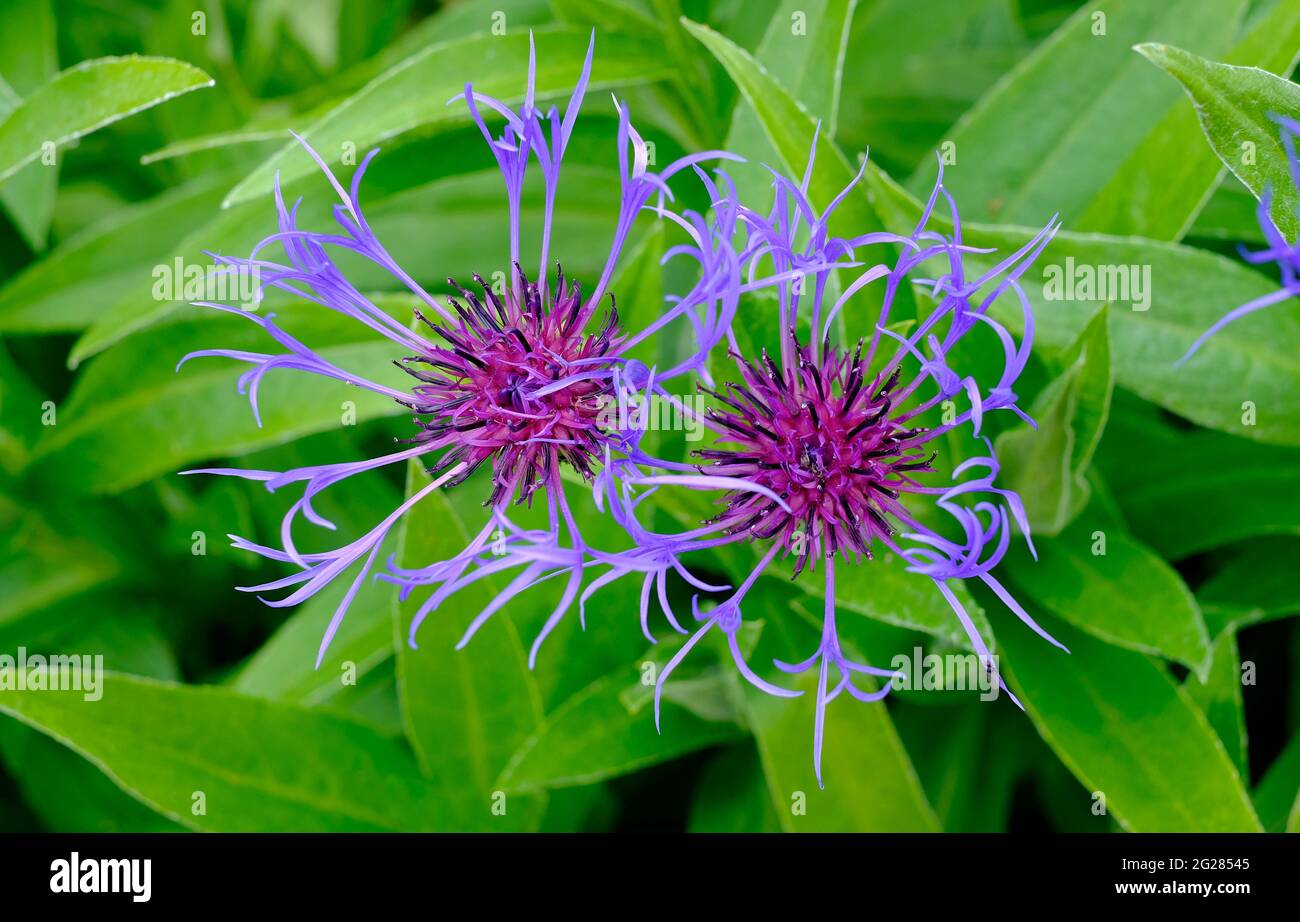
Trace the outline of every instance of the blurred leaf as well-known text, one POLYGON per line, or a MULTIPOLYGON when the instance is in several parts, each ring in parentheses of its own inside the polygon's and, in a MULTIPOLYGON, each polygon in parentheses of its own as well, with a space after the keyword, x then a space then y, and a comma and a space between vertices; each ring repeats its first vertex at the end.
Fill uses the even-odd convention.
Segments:
MULTIPOLYGON (((279 352, 281 348, 250 320, 222 315, 199 323, 175 323, 137 336, 98 360, 79 377, 65 406, 59 408, 59 422, 38 446, 35 462, 44 476, 88 492, 116 492, 192 461, 236 455, 346 423, 344 417, 354 408, 356 422, 403 410, 389 398, 291 369, 271 372, 258 392, 263 424, 259 429, 246 399, 237 392, 236 381, 250 366, 224 358, 200 357, 176 372, 175 363, 190 351, 217 347, 279 352)), ((393 344, 349 317, 304 306, 283 310, 275 321, 314 348, 319 356, 350 373, 395 387, 402 377, 392 366, 393 344)))
MULTIPOLYGON (((337 163, 346 148, 357 151, 417 128, 467 120, 465 107, 446 104, 473 81, 475 92, 490 95, 510 105, 522 99, 526 83, 528 37, 521 32, 502 36, 480 35, 430 46, 390 69, 300 133, 329 164, 337 163)), ((588 92, 656 80, 667 72, 658 49, 643 40, 613 34, 602 37, 596 51, 588 92)), ((569 95, 579 75, 590 36, 559 29, 539 29, 534 32, 538 48, 535 90, 539 101, 569 95)), ((227 206, 270 193, 276 172, 283 182, 314 172, 317 167, 295 141, 280 150, 233 188, 225 200, 227 206)))
POLYGON ((1192 701, 1200 708, 1219 737, 1242 778, 1249 778, 1245 718, 1243 709, 1241 664, 1235 633, 1229 630, 1219 635, 1212 648, 1212 667, 1203 681, 1193 672, 1183 684, 1192 701))
POLYGON ((689 832, 734 833, 779 832, 780 826, 767 792, 761 764, 751 744, 741 744, 723 750, 711 760, 703 770, 692 799, 688 827, 689 832))
POLYGON ((1284 750, 1274 761, 1255 789, 1253 796, 1256 808, 1267 832, 1300 832, 1300 734, 1295 734, 1284 750))
POLYGON ((898 731, 945 832, 1005 832, 1018 800, 1017 784, 1033 764, 1053 761, 1020 711, 991 701, 969 700, 943 707, 898 707, 891 710, 898 731))
POLYGON ((1174 430, 1157 420, 1113 412, 1108 434, 1099 451, 1098 460, 1134 534, 1165 557, 1175 561, 1194 553, 1257 536, 1300 533, 1300 452, 1290 448, 1261 445, 1215 432, 1174 430))
MULTIPOLYGON (((489 33, 496 24, 496 14, 501 14, 508 31, 522 31, 551 22, 553 18, 548 0, 497 0, 491 10, 472 3, 450 3, 416 23, 407 25, 397 38, 376 54, 318 84, 305 87, 294 96, 293 103, 296 111, 314 109, 323 103, 331 108, 345 96, 361 88, 378 76, 430 46, 469 36, 489 33)), ((360 1, 357 5, 369 8, 374 5, 360 1)))
POLYGON ((0 754, 23 791, 25 802, 37 813, 48 830, 60 832, 165 832, 184 831, 182 827, 160 815, 127 794, 95 766, 50 738, 15 721, 0 721, 0 754))
POLYGON ((1035 535, 1057 535, 1088 500, 1089 490, 1085 476, 1108 417, 1114 377, 1109 358, 1107 311, 1104 306, 1091 320, 1061 362, 1065 369, 1038 394, 1028 413, 1037 423, 1036 430, 1024 426, 1001 433, 995 441, 995 453, 1002 466, 1002 485, 1019 492, 1035 535))
POLYGON ((966 0, 942 5, 941 14, 925 17, 924 28, 918 28, 918 7, 914 0, 875 0, 863 4, 853 19, 848 42, 852 53, 850 79, 844 82, 840 117, 836 138, 846 149, 869 150, 874 161, 905 172, 929 157, 955 121, 1032 49, 1033 43, 1014 18, 1020 4, 997 0, 966 0))
MULTIPOLYGON (((828 139, 836 136, 840 92, 849 30, 857 0, 784 0, 775 12, 753 59, 762 70, 762 75, 786 89, 802 111, 804 119, 810 117, 821 123, 821 130, 828 139)), ((762 164, 776 165, 784 162, 753 105, 736 105, 724 145, 727 150, 743 152, 749 163, 728 165, 728 172, 733 175, 742 201, 761 201, 770 194, 771 176, 762 164)), ((800 156, 798 169, 786 160, 787 167, 800 176, 806 150, 800 156)))
POLYGON ((1226 174, 1218 188, 1206 203, 1187 232, 1188 237, 1196 240, 1225 241, 1255 245, 1264 244, 1264 238, 1257 221, 1257 204, 1251 193, 1231 174, 1226 174))
MULTIPOLYGON (((1159 39, 1217 54, 1235 32, 1243 0, 1182 0, 1173 4, 1155 4, 1142 0, 1100 0, 1080 9, 998 83, 947 134, 958 165, 947 177, 961 192, 968 220, 1018 224, 1040 224, 1059 212, 1070 227, 1161 117, 1175 104, 1178 96, 1151 76, 1130 49, 1137 42, 1159 39), (975 164, 977 169, 961 170, 962 164, 975 164)), ((935 158, 926 158, 907 184, 915 194, 928 193, 936 174, 935 158)))
MULTIPOLYGON (((755 112, 768 140, 774 147, 787 174, 798 177, 804 174, 817 120, 749 54, 723 36, 704 25, 687 21, 683 24, 723 65, 755 112)), ((855 172, 843 155, 831 142, 827 132, 820 132, 817 139, 816 162, 808 188, 809 199, 824 208, 852 181, 855 172)), ((853 234, 860 234, 879 227, 879 221, 873 213, 865 195, 851 194, 845 199, 832 220, 832 227, 851 228, 853 234)))
MULTIPOLYGON (((1178 241, 1206 202, 1223 170, 1212 149, 1202 143, 1196 109, 1187 101, 1179 101, 1155 125, 1072 226, 1080 230, 1178 241)), ((1291 2, 1280 2, 1255 19, 1226 54, 1226 62, 1288 74, 1294 65, 1300 40, 1300 7, 1291 2)), ((1248 223, 1253 227, 1253 213, 1248 223)))
MULTIPOLYGON (((271 101, 244 123, 227 131, 184 132, 185 136, 142 157, 142 164, 235 146, 273 141, 282 146, 292 125, 313 122, 381 74, 428 47, 462 37, 491 33, 499 15, 507 30, 521 32, 552 20, 548 0, 496 0, 491 9, 464 2, 447 4, 418 22, 402 21, 401 6, 409 2, 378 4, 358 0, 344 0, 340 10, 340 55, 347 68, 299 89, 291 98, 271 101), (351 24, 357 20, 367 20, 379 28, 401 29, 392 42, 361 61, 353 60, 356 42, 373 40, 373 35, 363 38, 351 24)), ((271 56, 265 63, 273 69, 277 61, 271 56)), ((476 141, 482 141, 475 128, 476 141)))
MULTIPOLYGON (((409 641, 411 621, 426 596, 422 593, 392 605, 391 635, 396 651, 400 699, 407 736, 424 771, 449 798, 463 798, 467 805, 489 803, 498 778, 515 752, 538 728, 543 718, 540 694, 515 626, 503 612, 492 618, 476 634, 466 649, 455 647, 469 620, 489 604, 497 591, 481 581, 457 593, 453 601, 429 615, 412 645, 409 641)), ((483 524, 464 522, 440 490, 434 490, 403 518, 395 558, 399 566, 415 569, 452 558, 463 551, 483 524)), ((540 821, 545 802, 526 798, 523 808, 512 804, 510 829, 532 829, 540 821)), ((422 463, 412 461, 407 470, 407 495, 411 496, 430 481, 422 463)))
MULTIPOLYGON (((448 158, 436 166, 428 164, 429 145, 400 148, 373 164, 362 190, 367 220, 394 260, 429 290, 445 289, 447 276, 464 278, 474 271, 489 277, 508 263, 508 221, 499 171, 481 172, 483 152, 481 135, 470 153, 464 143, 441 145, 440 158, 448 158), (442 227, 435 253, 430 253, 427 237, 429 226, 442 227)), ((553 239, 565 240, 564 265, 573 278, 600 272, 615 218, 605 218, 617 204, 617 175, 613 170, 570 166, 554 215, 553 239)), ((245 254, 277 228, 270 198, 223 211, 180 242, 154 271, 211 265, 210 252, 245 254)), ((157 297, 157 274, 137 274, 136 283, 96 319, 70 352, 69 363, 72 367, 137 331, 189 309, 187 301, 157 297)), ((406 290, 394 276, 367 260, 335 250, 330 254, 358 290, 406 290)), ((298 226, 324 231, 330 222, 330 209, 336 202, 322 177, 313 175, 314 189, 299 212, 298 226)), ((521 223, 528 231, 522 239, 530 243, 544 206, 543 189, 529 183, 521 200, 521 223)), ((293 188, 285 191, 286 200, 293 201, 293 188)))
MULTIPOLYGON (((1215 63, 1168 44, 1139 44, 1137 51, 1179 81, 1192 99, 1206 137, 1223 164, 1258 197, 1272 190, 1270 216, 1288 240, 1296 240, 1300 227, 1297 211, 1300 206, 1300 194, 1292 180, 1286 154, 1279 138, 1279 126, 1270 119, 1270 114, 1300 119, 1300 88, 1289 80, 1260 69, 1215 63)), ((1291 9, 1293 20, 1300 17, 1291 9)))
MULTIPOLYGON (((1199 424, 1265 442, 1300 445, 1300 363, 1290 345, 1300 341, 1300 317, 1283 307, 1256 313, 1212 337, 1185 367, 1173 366, 1199 336, 1231 308, 1275 290, 1276 286, 1241 263, 1195 248, 1133 238, 1059 232, 1021 280, 1036 313, 1035 344, 1063 350, 1073 343, 1102 304, 1108 305, 1108 333, 1116 383, 1199 424), (1246 401, 1259 409, 1254 421, 1244 412, 1246 401)), ((869 167, 868 180, 877 208, 894 231, 911 232, 921 207, 877 168, 869 167)), ((993 247, 1004 256, 1029 242, 1036 229, 963 223, 963 242, 973 247, 993 247)), ((989 312, 1016 331, 1021 326, 1021 307, 1016 299, 1000 298, 989 312)), ((988 257, 970 253, 965 264, 973 270, 990 267, 988 257)), ((964 200, 963 185, 948 186, 959 201, 964 200)), ((930 222, 935 229, 949 227, 937 214, 930 222)))
MULTIPOLYGON (((48 737, 13 720, 0 722, 0 751, 22 789, 26 801, 50 830, 86 832, 138 831, 177 831, 181 829, 118 788, 99 768, 48 737)), ((65 627, 41 637, 28 634, 25 643, 29 653, 101 655, 109 669, 173 681, 177 678, 177 664, 155 618, 132 607, 129 600, 113 598, 109 613, 94 612, 67 623, 65 627)), ((44 635, 48 617, 38 625, 44 635)))
MULTIPOLYGON (((6 82, 19 97, 29 94, 51 77, 58 69, 54 16, 49 0, 11 0, 0 6, 0 81, 6 82)), ((44 251, 58 185, 58 166, 32 163, 0 187, 0 202, 32 249, 37 252, 44 251)), ((0 94, 0 124, 11 113, 11 101, 0 94)))
POLYGON ((639 31, 645 34, 654 34, 661 30, 647 2, 640 0, 551 0, 550 4, 558 19, 566 24, 598 28, 598 36, 606 31, 639 31))
POLYGON ((226 178, 218 173, 172 189, 154 198, 127 206, 65 241, 0 288, 0 331, 30 333, 59 332, 82 329, 104 316, 105 306, 142 287, 142 280, 152 280, 152 268, 168 255, 175 242, 190 233, 197 215, 209 214, 219 203, 226 178))
POLYGON ((0 183, 40 155, 44 144, 60 145, 181 94, 213 85, 212 79, 196 68, 177 60, 132 56, 86 61, 62 72, 27 96, 0 124, 0 183))
POLYGON ((105 673, 102 700, 88 703, 77 691, 0 691, 0 711, 46 734, 93 762, 130 794, 168 818, 195 829, 211 831, 348 831, 474 829, 488 825, 487 805, 477 814, 459 815, 419 773, 407 753, 361 723, 319 712, 242 696, 225 689, 186 686, 105 673), (207 812, 195 814, 193 796, 203 793, 207 812))
POLYGON ((14 476, 24 467, 42 429, 42 417, 45 413, 45 397, 14 362, 5 343, 0 339, 0 471, 14 476))
POLYGON ((604 832, 608 830, 620 805, 605 783, 553 790, 547 794, 547 811, 539 830, 544 833, 593 832, 604 832))
MULTIPOLYGON (((626 249, 608 288, 617 294, 617 305, 622 329, 634 333, 643 331, 663 315, 665 308, 665 270, 662 262, 666 248, 665 222, 657 221, 650 226, 637 246, 626 249)), ((664 347, 656 336, 651 336, 646 343, 643 357, 648 365, 655 365, 657 356, 649 353, 656 346, 664 347)))
POLYGON ((34 513, 24 518, 23 525, 8 535, 0 546, 0 625, 11 625, 29 617, 36 618, 56 604, 107 583, 119 576, 123 566, 112 554, 84 536, 60 534, 34 513))
POLYGON ((994 620, 1000 642, 1004 667, 1009 671, 1018 694, 1040 734, 1085 787, 1076 809, 1081 815, 1092 812, 1098 794, 1104 795, 1106 811, 1127 831, 1254 831, 1260 828, 1244 786, 1228 754, 1199 709, 1156 660, 1097 641, 1053 618, 1043 617, 1043 626, 1070 648, 1070 655, 1051 647, 1021 625, 1008 623, 1009 616, 1000 614, 994 620))
POLYGON ((1037 562, 1021 551, 1007 556, 1002 567, 1033 601, 1104 642, 1179 662, 1204 675, 1209 666, 1210 642, 1199 606, 1175 570, 1137 540, 1086 512, 1057 537, 1036 540, 1037 562))
MULTIPOLYGON (((643 663, 630 663, 597 680, 547 714, 540 728, 521 746, 503 772, 499 784, 509 791, 528 792, 587 784, 632 772, 715 744, 734 740, 740 732, 735 723, 705 720, 675 703, 666 693, 662 705, 661 732, 657 732, 650 697, 642 692, 643 663)), ((655 663, 656 672, 666 664, 680 642, 676 637, 651 651, 644 659, 655 663)), ((668 687, 679 678, 675 673, 668 687)))
POLYGON ((1215 554, 1217 560, 1227 559, 1198 588, 1196 593, 1212 637, 1277 618, 1300 613, 1300 541, 1294 538, 1279 537, 1251 541, 1234 553, 1228 551, 1215 554))

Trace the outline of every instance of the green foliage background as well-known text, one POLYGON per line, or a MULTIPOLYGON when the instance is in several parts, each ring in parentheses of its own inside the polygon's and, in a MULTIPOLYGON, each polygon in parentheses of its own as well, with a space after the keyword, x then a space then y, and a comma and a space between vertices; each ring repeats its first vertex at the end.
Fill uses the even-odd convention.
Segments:
MULTIPOLYGON (((1236 242, 1259 243, 1254 197, 1272 186, 1276 221, 1294 240, 1296 199, 1268 112, 1300 116, 1300 92, 1288 79, 1300 47, 1300 0, 735 0, 495 0, 491 3, 5 0, 0 22, 0 651, 100 653, 111 671, 100 702, 73 693, 0 691, 0 830, 206 830, 1296 830, 1300 825, 1300 635, 1290 617, 1300 611, 1300 320, 1294 301, 1230 326, 1180 370, 1172 363, 1218 316, 1277 284, 1236 257, 1236 242), (180 478, 176 470, 224 460, 270 469, 373 455, 409 426, 396 405, 301 375, 269 378, 258 430, 225 361, 172 369, 187 350, 252 342, 253 326, 152 297, 154 266, 244 251, 273 228, 269 181, 277 168, 309 227, 324 227, 332 194, 285 132, 302 129, 332 162, 383 142, 363 192, 369 218, 398 261, 430 289, 500 262, 505 230, 499 176, 461 109, 443 104, 467 83, 510 98, 522 92, 529 29, 538 36, 540 95, 567 95, 593 25, 598 31, 594 85, 567 160, 557 219, 557 245, 569 273, 592 278, 608 245, 617 190, 612 89, 627 101, 661 164, 684 151, 726 146, 750 158, 735 174, 743 190, 761 197, 765 163, 798 174, 820 121, 814 198, 826 203, 871 152, 866 181, 840 212, 855 230, 908 227, 945 149, 969 244, 1013 248, 1059 211, 1065 227, 1038 263, 1151 267, 1152 303, 1046 300, 1037 269, 1026 279, 1040 325, 1023 393, 1040 429, 994 420, 998 450, 1035 523, 1038 563, 1016 546, 998 572, 1072 654, 1047 646, 983 595, 971 600, 1028 711, 953 691, 898 691, 882 706, 839 703, 829 708, 825 791, 811 774, 811 704, 753 697, 710 653, 669 685, 662 735, 655 733, 643 671, 673 655, 673 640, 647 650, 636 623, 634 590, 613 588, 556 632, 531 673, 522 652, 549 608, 545 591, 516 603, 460 654, 450 648, 486 595, 462 594, 423 627, 418 651, 402 643, 411 611, 382 584, 366 587, 318 672, 315 650, 342 586, 292 611, 269 609, 231 587, 281 575, 224 545, 226 532, 272 540, 288 501, 252 483, 180 478), (340 425, 340 404, 357 399, 357 426, 340 425)), ((930 584, 885 556, 842 579, 839 619, 848 644, 876 662, 913 648, 960 653, 965 635, 930 584)), ((772 575, 746 603, 758 659, 814 645, 819 586, 772 575)), ((391 550, 423 563, 458 550, 481 514, 472 484, 421 504, 391 550)), ((380 374, 394 356, 344 323, 284 303, 279 315, 347 367, 380 374)), ((367 529, 409 489, 400 473, 358 479, 319 504, 345 535, 367 529)), ((655 310, 668 284, 655 269, 665 234, 651 229, 615 287, 626 310, 655 310)), ((357 265, 358 287, 382 291, 391 280, 357 265)))

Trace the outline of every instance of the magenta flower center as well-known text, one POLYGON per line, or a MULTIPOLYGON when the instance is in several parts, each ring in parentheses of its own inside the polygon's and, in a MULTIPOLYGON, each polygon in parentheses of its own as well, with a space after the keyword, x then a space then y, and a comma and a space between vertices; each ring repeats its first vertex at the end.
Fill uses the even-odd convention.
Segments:
POLYGON ((610 350, 618 333, 618 315, 614 307, 597 333, 587 335, 583 330, 587 317, 579 287, 558 274, 554 291, 540 282, 529 282, 516 265, 518 284, 499 296, 476 274, 482 297, 449 281, 462 292, 465 303, 447 298, 457 323, 440 325, 415 312, 444 343, 421 355, 406 357, 398 365, 418 380, 409 403, 421 432, 410 441, 428 443, 432 449, 448 448, 433 470, 440 472, 464 461, 466 470, 451 482, 460 483, 487 459, 493 459, 495 487, 490 504, 518 490, 520 503, 557 473, 559 464, 567 463, 588 479, 603 450, 606 433, 598 426, 601 410, 612 395, 610 350))
POLYGON ((795 369, 780 369, 763 351, 761 368, 737 357, 744 383, 727 385, 728 394, 707 391, 727 408, 709 410, 709 416, 720 428, 719 442, 736 444, 736 449, 712 448, 695 452, 712 464, 711 474, 742 478, 767 489, 784 500, 790 511, 764 494, 735 490, 726 496, 727 509, 713 521, 725 523, 729 533, 780 541, 797 560, 794 572, 796 576, 815 552, 828 557, 845 548, 870 557, 873 539, 890 536, 906 511, 898 501, 900 487, 913 484, 912 475, 929 470, 933 455, 926 458, 918 442, 928 430, 906 427, 891 416, 899 372, 868 380, 859 345, 853 356, 829 347, 820 362, 813 361, 807 348, 796 345, 795 369))

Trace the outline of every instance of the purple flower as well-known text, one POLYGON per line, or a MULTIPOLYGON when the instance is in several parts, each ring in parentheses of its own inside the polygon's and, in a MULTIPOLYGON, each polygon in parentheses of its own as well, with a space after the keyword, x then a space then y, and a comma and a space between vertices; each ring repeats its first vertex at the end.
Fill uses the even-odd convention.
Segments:
MULTIPOLYGON (((943 166, 919 223, 892 266, 874 265, 862 272, 829 304, 822 273, 862 265, 852 260, 855 247, 886 241, 888 234, 836 241, 824 235, 825 219, 844 194, 819 215, 801 187, 777 177, 775 205, 768 216, 742 211, 750 239, 741 256, 748 274, 760 260, 802 268, 816 284, 779 282, 782 332, 779 356, 744 356, 733 333, 727 334, 735 373, 721 389, 707 391, 718 404, 705 415, 715 445, 695 452, 701 463, 695 474, 644 476, 641 482, 723 490, 721 514, 688 534, 639 536, 641 544, 669 557, 724 543, 755 543, 761 557, 740 586, 709 612, 694 611, 699 627, 658 677, 655 712, 664 683, 689 650, 714 627, 726 634, 736 665, 746 679, 770 695, 800 695, 763 679, 746 663, 736 642, 744 597, 767 567, 787 557, 796 578, 821 566, 826 600, 820 644, 802 663, 774 663, 781 673, 818 673, 813 763, 819 780, 825 706, 843 692, 862 701, 878 700, 890 689, 854 684, 866 677, 892 678, 895 673, 852 660, 843 652, 835 621, 835 566, 866 565, 879 550, 900 555, 910 571, 928 577, 952 608, 985 668, 996 677, 996 665, 984 640, 950 586, 952 580, 980 579, 1028 626, 1055 644, 991 573, 1007 550, 1014 522, 1028 539, 1029 527, 1018 495, 995 484, 999 468, 991 449, 954 464, 952 484, 931 484, 932 464, 947 433, 964 428, 979 437, 984 414, 1003 408, 1022 416, 1013 387, 1027 361, 1034 328, 1032 310, 1018 280, 1056 232, 1055 219, 1023 247, 974 278, 967 275, 957 206, 943 184, 943 166), (994 382, 981 383, 948 364, 954 346, 978 326, 988 327, 1003 350, 1003 371, 994 382), (856 293, 877 280, 883 283, 883 306, 864 336, 848 349, 830 343, 830 322, 856 293), (922 274, 937 305, 904 334, 889 325, 897 286, 922 274), (1024 334, 1019 343, 987 310, 1005 294, 1022 308, 1024 334), (926 229, 940 195, 949 204, 953 226, 950 236, 926 229), (954 528, 937 532, 917 512, 928 504, 952 517, 954 528), (924 426, 921 417, 952 400, 949 422, 924 426), (805 343, 796 331, 805 317, 818 336, 805 343)), ((635 527, 635 506, 644 498, 617 481, 632 478, 635 456, 624 465, 611 465, 597 483, 604 497, 620 500, 625 525, 635 527)))
MULTIPOLYGON (((1256 212, 1258 222, 1267 244, 1264 250, 1252 252, 1243 247, 1238 248, 1242 258, 1253 264, 1275 263, 1281 276, 1281 288, 1274 292, 1252 300, 1231 310, 1200 335, 1182 357, 1175 362, 1176 367, 1188 361, 1204 343, 1229 324, 1247 315, 1300 294, 1300 241, 1289 244, 1270 216, 1273 190, 1265 188, 1260 197, 1256 212)), ((1300 122, 1280 115, 1269 115, 1279 125, 1281 141, 1286 152, 1292 183, 1300 190, 1300 164, 1295 147, 1295 139, 1300 133, 1300 122)))
MULTIPOLYGON (((395 262, 366 221, 360 199, 360 184, 377 151, 364 158, 346 190, 320 157, 302 141, 340 198, 333 212, 342 234, 301 230, 275 183, 279 230, 261 242, 249 258, 213 257, 229 271, 257 270, 262 288, 273 287, 349 317, 392 343, 395 362, 413 378, 409 390, 394 389, 333 365, 264 316, 221 303, 200 304, 237 314, 262 327, 282 351, 262 353, 211 348, 184 357, 217 356, 248 363, 239 385, 258 415, 258 387, 273 369, 291 369, 340 380, 391 398, 412 411, 418 431, 403 449, 381 457, 279 471, 212 468, 196 471, 264 482, 269 491, 301 482, 304 491, 282 520, 281 547, 266 547, 235 536, 234 545, 295 568, 288 576, 242 590, 288 593, 265 603, 278 607, 299 604, 357 565, 351 585, 322 636, 318 665, 391 529, 408 510, 433 491, 459 484, 480 466, 490 466, 493 483, 485 525, 460 555, 419 568, 402 568, 393 560, 378 577, 400 585, 404 598, 421 585, 434 588, 411 625, 411 644, 423 619, 460 588, 496 573, 518 571, 511 582, 473 621, 462 642, 516 594, 554 576, 567 581, 562 600, 533 645, 531 664, 541 642, 572 606, 594 561, 609 563, 621 573, 638 572, 663 587, 667 570, 678 572, 704 591, 718 588, 693 578, 678 562, 640 550, 609 552, 587 546, 578 528, 560 476, 565 464, 590 481, 611 456, 622 458, 635 440, 602 422, 601 409, 622 390, 634 390, 697 370, 728 331, 740 289, 738 256, 731 248, 739 213, 733 187, 722 173, 720 187, 697 167, 703 162, 738 158, 718 150, 684 156, 656 173, 648 170, 648 149, 621 105, 616 141, 622 191, 619 214, 601 276, 587 295, 557 267, 553 282, 542 270, 530 281, 520 254, 520 203, 525 175, 535 163, 545 187, 545 206, 538 267, 546 267, 552 255, 552 218, 563 158, 589 81, 594 35, 579 80, 562 115, 555 107, 543 113, 534 103, 535 56, 531 52, 526 93, 518 110, 467 87, 462 97, 505 178, 509 219, 508 256, 513 269, 507 290, 496 292, 475 274, 475 290, 448 280, 460 295, 441 299, 427 292, 395 262), (680 227, 684 239, 665 258, 688 258, 698 267, 698 282, 644 330, 623 330, 609 286, 636 219, 647 211, 680 227), (318 527, 335 528, 311 506, 316 495, 348 478, 390 464, 419 458, 433 478, 361 537, 325 553, 303 553, 295 546, 294 528, 299 516, 318 527), (384 311, 359 292, 331 258, 330 250, 350 251, 380 266, 420 300, 414 327, 384 311), (674 368, 658 374, 628 356, 634 347, 672 323, 687 323, 695 334, 693 351, 674 368), (689 168, 712 196, 710 216, 671 210, 668 180, 689 168), (550 528, 523 530, 508 516, 511 503, 530 503, 543 496, 550 528), (505 120, 501 134, 494 136, 482 114, 485 110, 505 120), (262 254, 275 245, 284 250, 283 262, 262 254)), ((581 603, 606 581, 598 580, 582 594, 581 603)), ((495 266, 503 254, 483 254, 495 266)))

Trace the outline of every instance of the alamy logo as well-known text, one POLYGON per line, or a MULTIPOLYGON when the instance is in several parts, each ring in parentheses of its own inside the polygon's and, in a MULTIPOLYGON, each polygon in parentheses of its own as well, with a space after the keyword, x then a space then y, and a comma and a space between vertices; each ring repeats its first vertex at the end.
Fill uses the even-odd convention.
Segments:
POLYGON ((205 301, 237 304, 248 310, 256 309, 261 299, 261 285, 260 270, 257 266, 231 265, 216 265, 188 262, 177 256, 171 264, 157 264, 152 271, 153 281, 152 296, 155 301, 205 301))
POLYGON ((47 656, 39 654, 29 655, 25 647, 18 647, 17 656, 0 653, 0 691, 82 691, 85 701, 99 701, 102 697, 103 655, 58 654, 47 656))
POLYGON ((625 432, 629 430, 652 431, 683 431, 686 442, 700 441, 705 435, 704 398, 699 394, 676 396, 644 393, 624 387, 617 367, 613 377, 614 394, 601 395, 598 400, 597 424, 606 430, 625 432))
POLYGON ((1044 280, 1043 297, 1050 301, 1086 301, 1129 302, 1133 311, 1147 311, 1151 305, 1152 265, 1102 265, 1078 264, 1073 257, 1067 257, 1063 264, 1051 264, 1043 267, 1044 280))
POLYGON ((891 683, 895 689, 935 691, 978 691, 981 700, 996 700, 1001 688, 996 654, 985 659, 974 654, 925 654, 921 647, 914 647, 910 657, 904 653, 897 654, 891 663, 895 671, 891 683))
POLYGON ((57 859, 52 862, 50 888, 52 893, 130 893, 134 902, 139 903, 148 902, 151 897, 151 859, 103 859, 81 858, 78 852, 73 851, 69 859, 57 859))

